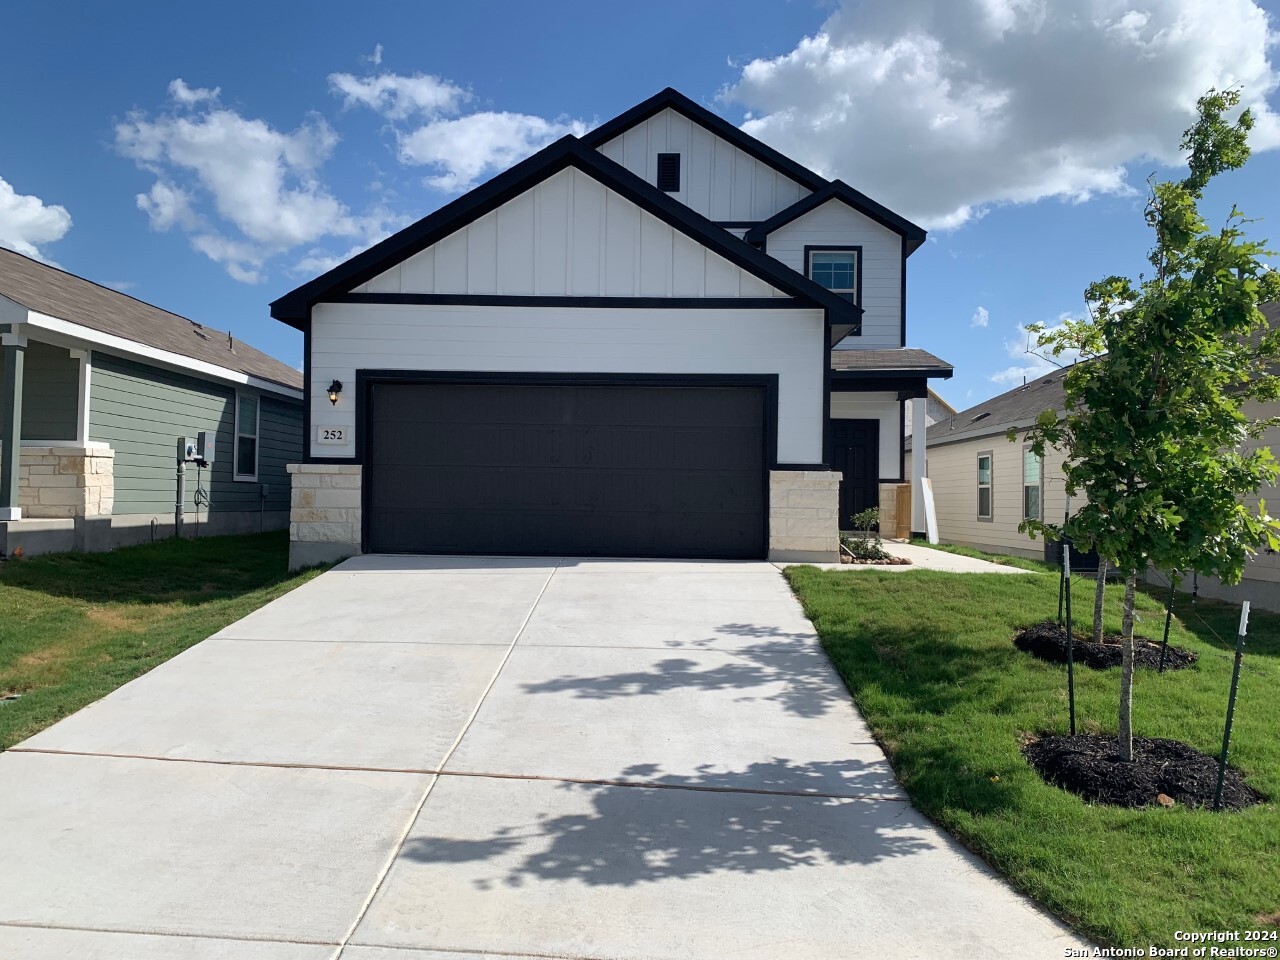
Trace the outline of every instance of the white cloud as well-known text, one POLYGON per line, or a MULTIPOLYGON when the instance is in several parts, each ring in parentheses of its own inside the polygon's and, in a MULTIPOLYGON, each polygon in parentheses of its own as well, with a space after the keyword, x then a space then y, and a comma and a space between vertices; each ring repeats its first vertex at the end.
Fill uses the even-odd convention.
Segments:
POLYGON ((0 177, 0 246, 42 261, 52 263, 40 250, 40 245, 55 242, 63 237, 72 225, 72 219, 66 208, 60 205, 46 203, 37 196, 19 194, 4 178, 0 177))
POLYGON ((457 115, 473 97, 466 90, 443 78, 420 74, 410 76, 388 73, 362 77, 338 72, 329 76, 331 92, 343 97, 345 106, 367 106, 391 122, 400 161, 406 165, 431 167, 431 174, 423 179, 426 185, 445 192, 463 192, 482 178, 497 173, 567 134, 582 135, 592 127, 586 122, 561 116, 553 119, 513 112, 477 111, 457 115), (403 124, 409 119, 417 122, 416 127, 403 124))
POLYGON ((525 114, 501 112, 480 112, 454 119, 433 121, 399 138, 399 157, 405 164, 430 166, 437 171, 425 179, 426 184, 442 191, 460 192, 470 188, 484 175, 499 172, 567 134, 580 136, 589 130, 585 122, 563 118, 551 120, 525 114))
POLYGON ((170 84, 168 89, 171 97, 178 103, 189 107, 200 103, 217 101, 221 91, 219 87, 211 88, 191 88, 180 78, 176 78, 170 84))
POLYGON ((112 281, 105 281, 103 285, 125 293, 137 287, 137 283, 133 281, 114 280, 112 281))
POLYGON ((379 66, 382 62, 384 49, 382 43, 376 43, 372 54, 361 58, 363 60, 370 63, 374 66, 379 66))
POLYGON ((989 323, 989 313, 986 308, 982 306, 978 306, 971 319, 971 327, 980 328, 986 328, 989 323))
MULTIPOLYGON (((1069 366, 1079 360, 1079 354, 1075 351, 1065 351, 1057 357, 1037 346, 1037 337, 1027 326, 1019 325, 1015 336, 1004 343, 1007 354, 1015 363, 993 374, 989 378, 992 382, 1010 387, 1034 380, 1054 370, 1069 366)), ((1065 312, 1059 315, 1055 324, 1045 324, 1046 332, 1057 331, 1065 321, 1083 319, 1080 315, 1065 312)))
POLYGON ((957 228, 992 204, 1032 202, 1051 197, 1080 202, 1096 194, 1131 192, 1125 164, 1176 161, 1181 132, 1193 121, 1195 99, 1210 87, 1240 86, 1257 119, 1251 142, 1256 150, 1280 147, 1280 119, 1263 99, 1280 86, 1280 76, 1267 57, 1276 39, 1266 14, 1254 0, 1145 0, 1137 10, 1131 0, 1083 0, 1079 3, 1054 3, 1049 0, 903 0, 890 4, 844 2, 819 30, 782 57, 752 60, 722 96, 749 108, 746 130, 829 176, 839 176, 929 228, 957 228))
POLYGON ((266 262, 280 253, 335 237, 368 242, 370 237, 384 233, 388 218, 381 210, 357 216, 320 181, 317 173, 337 144, 338 136, 322 118, 311 117, 293 131, 285 132, 217 104, 215 91, 193 91, 177 79, 169 90, 182 112, 163 112, 155 116, 135 111, 115 127, 117 150, 157 177, 150 190, 136 196, 137 207, 147 214, 152 228, 163 231, 178 227, 190 234, 192 247, 226 267, 232 277, 248 284, 262 281, 266 262))
MULTIPOLYGON (((349 73, 333 73, 328 78, 331 91, 342 96, 346 107, 359 106, 368 107, 390 120, 404 120, 416 114, 429 118, 456 113, 462 103, 470 99, 470 94, 460 87, 439 77, 423 74, 407 76, 384 72, 375 76, 357 77, 349 73)), ((380 46, 375 52, 380 56, 380 46)))

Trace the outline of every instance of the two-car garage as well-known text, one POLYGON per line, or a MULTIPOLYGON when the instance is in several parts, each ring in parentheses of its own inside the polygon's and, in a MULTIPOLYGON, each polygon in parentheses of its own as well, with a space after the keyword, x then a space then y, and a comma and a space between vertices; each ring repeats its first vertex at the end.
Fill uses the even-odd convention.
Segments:
POLYGON ((768 451, 772 443, 770 378, 658 377, 394 377, 363 377, 360 394, 364 412, 364 536, 367 551, 397 553, 758 558, 765 557, 768 451))

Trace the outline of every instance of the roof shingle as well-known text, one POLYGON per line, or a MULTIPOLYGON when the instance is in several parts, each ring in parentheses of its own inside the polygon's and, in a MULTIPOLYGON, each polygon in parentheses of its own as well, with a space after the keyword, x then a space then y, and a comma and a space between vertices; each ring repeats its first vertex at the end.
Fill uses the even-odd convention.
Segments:
POLYGON ((240 341, 231 342, 230 335, 6 249, 0 248, 0 294, 32 311, 156 348, 296 389, 302 388, 302 375, 298 370, 240 341))

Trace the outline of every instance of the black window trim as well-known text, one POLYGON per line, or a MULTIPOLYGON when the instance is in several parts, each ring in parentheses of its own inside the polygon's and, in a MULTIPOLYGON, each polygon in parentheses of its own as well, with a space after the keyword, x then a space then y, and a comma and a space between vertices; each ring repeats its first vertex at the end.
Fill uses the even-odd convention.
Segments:
MULTIPOLYGON (((811 257, 814 252, 847 252, 854 253, 856 257, 855 268, 855 281, 854 304, 861 309, 862 300, 863 256, 863 246, 859 244, 824 244, 820 245, 805 245, 803 249, 804 263, 804 275, 811 280, 811 257)), ((860 336, 862 331, 860 326, 849 335, 860 336)))

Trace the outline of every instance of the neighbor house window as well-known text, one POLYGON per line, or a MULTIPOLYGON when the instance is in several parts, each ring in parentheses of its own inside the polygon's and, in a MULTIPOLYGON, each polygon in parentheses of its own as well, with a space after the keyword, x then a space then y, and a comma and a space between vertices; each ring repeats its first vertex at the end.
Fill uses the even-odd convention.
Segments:
POLYGON ((1023 518, 1041 520, 1042 516, 1042 460, 1035 455, 1030 446, 1025 446, 1023 450, 1023 518))
POLYGON ((808 276, 822 286, 857 304, 859 297, 860 248, 843 249, 811 249, 807 250, 808 268, 808 276))
POLYGON ((978 453, 977 462, 977 515, 979 519, 992 519, 992 452, 978 453))
POLYGON ((236 480, 256 481, 257 475, 260 399, 254 395, 237 394, 237 402, 235 423, 234 474, 236 480))

